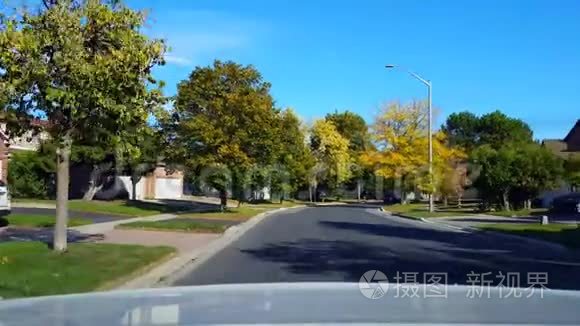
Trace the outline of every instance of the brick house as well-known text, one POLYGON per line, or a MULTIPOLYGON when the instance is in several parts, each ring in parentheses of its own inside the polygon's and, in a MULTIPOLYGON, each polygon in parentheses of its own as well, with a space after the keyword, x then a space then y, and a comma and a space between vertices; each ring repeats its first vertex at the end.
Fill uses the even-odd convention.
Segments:
MULTIPOLYGON (((170 171, 166 169, 164 163, 159 163, 156 167, 142 177, 137 185, 137 199, 178 199, 182 197, 183 193, 183 171, 170 171)), ((34 134, 31 130, 20 137, 14 137, 10 138, 6 132, 6 124, 0 121, 0 180, 7 182, 7 178, 11 154, 17 151, 37 151, 43 141, 47 140, 49 136, 46 132, 42 132, 34 134)), ((95 195, 95 198, 104 199, 112 199, 126 196, 131 199, 132 188, 131 181, 129 176, 119 175, 121 176, 114 176, 112 180, 95 195)), ((81 198, 86 190, 91 169, 90 166, 77 165, 71 167, 71 171, 70 198, 81 198)), ((47 121, 37 119, 31 122, 40 127, 47 125, 47 121)))
MULTIPOLYGON (((18 151, 37 151, 42 141, 48 139, 48 134, 44 132, 36 133, 36 134, 31 131, 25 133, 19 137, 9 137, 6 131, 6 122, 0 122, 0 180, 7 182, 9 163, 11 154, 18 151)), ((37 119, 33 119, 30 124, 39 127, 46 126, 47 121, 37 119)))
MULTIPOLYGON (((546 139, 542 141, 542 145, 551 150, 556 155, 566 160, 573 159, 580 159, 580 118, 563 139, 546 139)), ((542 198, 543 205, 548 206, 552 199, 560 195, 562 195, 578 189, 572 189, 571 185, 563 183, 559 189, 545 192, 539 197, 542 198)))

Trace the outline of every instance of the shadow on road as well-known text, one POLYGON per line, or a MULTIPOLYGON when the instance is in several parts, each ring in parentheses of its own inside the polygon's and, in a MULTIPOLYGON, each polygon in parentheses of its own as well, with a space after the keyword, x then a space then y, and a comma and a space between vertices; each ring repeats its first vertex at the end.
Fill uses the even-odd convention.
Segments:
POLYGON ((460 233, 421 228, 388 225, 377 223, 365 223, 322 221, 318 225, 330 228, 352 231, 366 235, 371 235, 371 238, 347 236, 342 240, 327 240, 311 238, 265 245, 259 248, 241 251, 263 261, 282 263, 285 269, 291 273, 321 275, 339 275, 345 281, 358 281, 367 270, 379 270, 386 274, 390 283, 397 282, 397 277, 407 272, 416 278, 405 281, 424 283, 431 273, 446 273, 448 284, 473 284, 473 279, 483 273, 488 273, 485 280, 496 286, 502 282, 501 276, 509 272, 518 273, 522 287, 527 286, 528 272, 545 272, 549 274, 548 288, 580 289, 580 279, 574 276, 580 274, 580 259, 575 255, 571 257, 559 257, 542 248, 529 248, 517 241, 503 240, 479 233, 460 233))

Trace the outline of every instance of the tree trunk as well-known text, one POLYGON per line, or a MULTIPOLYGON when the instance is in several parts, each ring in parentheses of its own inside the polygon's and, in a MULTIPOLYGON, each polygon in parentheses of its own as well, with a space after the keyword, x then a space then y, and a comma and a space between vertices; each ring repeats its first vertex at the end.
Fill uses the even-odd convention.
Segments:
POLYGON ((503 202, 503 206, 506 211, 510 211, 510 206, 508 193, 510 192, 506 191, 504 193, 503 191, 502 198, 503 202))
POLYGON ((357 200, 360 201, 361 199, 361 181, 359 178, 357 181, 357 200))
POLYGON ((524 209, 532 210, 531 209, 531 199, 526 199, 524 203, 524 209))
POLYGON ((54 227, 53 250, 59 252, 64 252, 67 248, 67 233, 68 211, 69 180, 70 176, 70 169, 69 171, 70 161, 71 143, 70 136, 66 136, 62 144, 59 144, 59 148, 57 150, 57 192, 56 215, 56 222, 54 227))
POLYGON ((220 209, 223 211, 227 209, 227 190, 220 190, 220 209))
POLYGON ((312 204, 313 201, 312 192, 312 185, 309 185, 308 190, 309 188, 309 200, 312 204))
POLYGON ((457 208, 460 208, 458 209, 462 208, 462 197, 463 196, 459 195, 457 200, 458 200, 457 204, 457 208))
POLYGON ((137 193, 136 195, 137 187, 137 183, 139 182, 140 178, 141 177, 133 174, 132 174, 131 178, 132 190, 131 200, 137 200, 137 193))
POLYGON ((448 205, 448 196, 443 196, 443 205, 446 209, 448 205))

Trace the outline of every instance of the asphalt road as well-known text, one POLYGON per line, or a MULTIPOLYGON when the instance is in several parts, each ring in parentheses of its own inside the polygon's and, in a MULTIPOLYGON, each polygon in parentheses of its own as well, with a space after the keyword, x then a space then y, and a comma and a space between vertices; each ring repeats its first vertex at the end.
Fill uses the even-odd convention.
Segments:
POLYGON ((314 207, 288 210, 269 217, 201 265, 177 281, 174 285, 191 285, 233 283, 318 281, 358 281, 367 270, 381 270, 391 282, 397 282, 396 277, 407 277, 407 282, 429 283, 423 277, 430 277, 430 273, 446 273, 448 284, 480 284, 477 282, 524 287, 528 285, 529 272, 547 273, 547 288, 580 289, 580 254, 567 250, 558 250, 551 247, 482 232, 468 232, 382 214, 374 209, 349 207, 314 207), (513 274, 511 285, 501 275, 518 272, 519 282, 513 274))

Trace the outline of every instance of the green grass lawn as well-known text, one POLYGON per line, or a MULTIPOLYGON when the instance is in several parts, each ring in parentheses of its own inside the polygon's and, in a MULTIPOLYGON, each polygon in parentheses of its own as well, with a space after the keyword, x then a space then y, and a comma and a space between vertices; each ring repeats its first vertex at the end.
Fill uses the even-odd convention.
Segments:
POLYGON ((106 289, 143 272, 174 252, 175 248, 165 247, 150 247, 131 245, 101 244, 84 243, 78 244, 70 244, 68 252, 61 254, 54 253, 44 244, 37 242, 11 242, 0 244, 0 297, 9 298, 86 292, 98 289, 106 289))
POLYGON ((160 204, 119 200, 111 201, 94 201, 72 200, 68 202, 70 211, 76 211, 100 213, 107 213, 117 215, 124 215, 133 217, 136 216, 147 216, 173 212, 177 209, 160 204))
POLYGON ((54 200, 49 199, 45 199, 25 198, 11 198, 12 203, 13 202, 28 203, 35 203, 52 204, 56 204, 56 201, 54 200))
POLYGON ((555 224, 542 225, 540 224, 515 224, 498 223, 494 224, 486 224, 479 226, 480 229, 489 230, 512 234, 532 237, 559 243, 572 248, 580 248, 580 230, 577 225, 555 224))
POLYGON ((179 217, 203 218, 212 219, 237 220, 246 220, 256 215, 265 211, 264 209, 253 208, 246 206, 242 206, 238 208, 230 208, 223 212, 218 211, 212 212, 199 212, 184 214, 179 217))
POLYGON ((386 206, 383 208, 387 211, 397 214, 399 214, 418 219, 422 218, 435 217, 460 216, 474 214, 474 211, 471 209, 462 209, 448 208, 440 210, 436 208, 436 211, 432 213, 428 211, 428 205, 420 203, 413 203, 411 204, 398 204, 386 206))
POLYGON ((535 208, 531 209, 516 210, 508 211, 494 211, 486 212, 485 214, 497 216, 510 217, 522 217, 535 216, 543 214, 548 214, 548 209, 544 208, 535 208))
MULTIPOLYGON (((54 226, 56 220, 54 216, 39 215, 17 214, 12 214, 7 216, 0 219, 4 219, 8 221, 8 226, 40 227, 50 227, 54 226)), ((84 218, 69 218, 68 226, 78 226, 82 225, 91 224, 92 220, 84 218)))
POLYGON ((279 208, 286 208, 293 207, 305 204, 305 202, 296 200, 286 200, 281 203, 278 202, 280 201, 270 202, 266 202, 253 204, 249 204, 247 205, 251 208, 274 209, 279 208))
POLYGON ((201 222, 196 221, 185 218, 178 218, 174 219, 161 221, 153 221, 149 222, 145 221, 134 222, 116 226, 120 229, 141 229, 146 230, 169 231, 200 233, 223 233, 228 226, 222 224, 201 222))
MULTIPOLYGON (((68 204, 71 211, 88 212, 121 215, 133 217, 138 216, 147 216, 178 211, 179 208, 161 204, 136 201, 121 200, 105 201, 94 200, 92 201, 79 200, 69 200, 68 204)), ((55 200, 32 199, 26 198, 22 198, 18 199, 13 199, 14 202, 51 204, 56 204, 55 200)))

